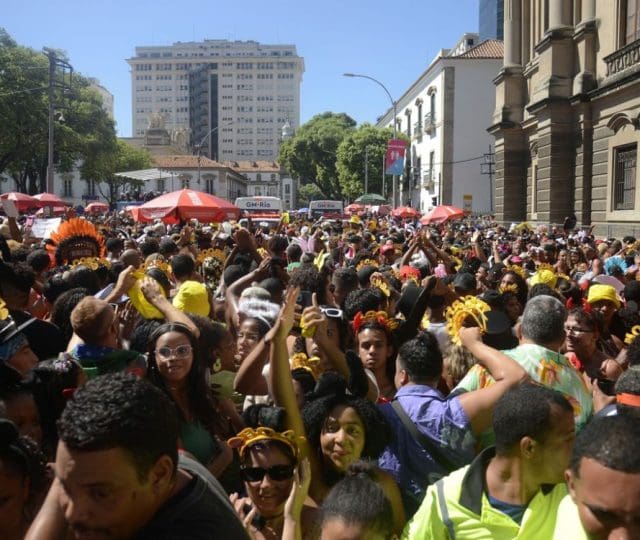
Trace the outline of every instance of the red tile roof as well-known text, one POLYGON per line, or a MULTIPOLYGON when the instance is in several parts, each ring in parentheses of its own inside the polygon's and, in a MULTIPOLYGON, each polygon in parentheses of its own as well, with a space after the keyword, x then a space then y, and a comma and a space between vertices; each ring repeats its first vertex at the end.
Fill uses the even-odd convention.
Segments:
POLYGON ((491 40, 486 40, 466 51, 465 53, 461 54, 453 58, 491 59, 501 59, 504 55, 504 46, 503 41, 490 39, 491 40))

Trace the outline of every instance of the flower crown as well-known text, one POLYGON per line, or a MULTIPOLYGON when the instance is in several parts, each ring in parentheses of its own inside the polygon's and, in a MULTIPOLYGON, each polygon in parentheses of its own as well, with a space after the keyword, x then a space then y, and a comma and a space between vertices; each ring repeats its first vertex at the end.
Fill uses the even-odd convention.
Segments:
POLYGON ((232 448, 238 449, 240 457, 244 457, 245 452, 253 445, 261 441, 271 440, 280 442, 290 448, 296 459, 298 455, 298 445, 297 438, 293 430, 288 430, 281 433, 267 427, 249 428, 244 429, 234 437, 228 439, 227 443, 232 448))
POLYGON ((378 262, 374 260, 370 259, 365 259, 361 261, 360 261, 356 267, 356 271, 360 271, 363 268, 367 266, 371 266, 377 268, 379 267, 378 262))
POLYGON ((555 270, 551 264, 547 263, 541 263, 536 267, 536 271, 539 272, 543 270, 547 270, 555 274, 555 270))
POLYGON ((221 262, 224 262, 226 258, 224 252, 220 249, 211 248, 204 250, 199 253, 197 259, 198 264, 202 264, 206 258, 212 258, 216 259, 221 262))
POLYGON ((486 331, 487 321, 486 312, 491 310, 489 305, 475 296, 466 296, 454 302, 445 312, 445 316, 447 321, 446 330, 451 339, 452 343, 456 345, 461 345, 459 334, 459 330, 464 326, 467 319, 471 318, 480 328, 483 333, 486 331))
POLYGON ((149 263, 145 265, 143 269, 144 273, 153 268, 156 268, 160 270, 167 276, 171 275, 171 270, 169 264, 165 261, 157 259, 153 259, 149 263))
POLYGON ((111 268, 111 264, 109 260, 103 258, 95 257, 85 257, 78 259, 74 260, 71 265, 72 267, 79 266, 84 266, 89 268, 94 271, 101 267, 107 268, 107 269, 111 268))
POLYGON ((624 341, 626 345, 630 345, 633 340, 639 335, 640 335, 640 325, 636 325, 634 326, 633 326, 630 332, 626 333, 624 341))
POLYGON ((352 323, 355 334, 358 334, 362 325, 371 322, 377 323, 383 327, 387 333, 389 333, 398 327, 398 321, 392 318, 388 318, 386 312, 382 311, 374 311, 372 310, 365 313, 359 312, 356 314, 352 323))
POLYGON ((380 277, 376 277, 372 279, 371 280, 371 285, 375 288, 379 289, 387 298, 390 297, 391 293, 390 289, 387 283, 380 277))
POLYGON ((291 366, 291 371, 298 369, 303 369, 309 372, 316 381, 322 373, 322 369, 320 363, 320 358, 315 356, 313 357, 309 357, 304 353, 300 352, 293 355, 290 360, 291 366))
POLYGON ((520 276, 521 278, 526 279, 526 273, 524 269, 520 266, 514 264, 512 265, 508 265, 506 269, 507 272, 512 272, 520 276))
POLYGON ((517 294, 519 291, 518 285, 514 283, 510 283, 505 285, 500 285, 499 290, 500 293, 511 292, 515 294, 517 294))

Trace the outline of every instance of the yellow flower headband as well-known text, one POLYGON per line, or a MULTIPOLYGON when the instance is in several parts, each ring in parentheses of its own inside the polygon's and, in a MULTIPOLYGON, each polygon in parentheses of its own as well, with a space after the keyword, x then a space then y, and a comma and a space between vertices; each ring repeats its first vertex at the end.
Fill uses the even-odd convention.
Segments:
POLYGON ((240 457, 244 457, 245 452, 253 445, 261 441, 277 441, 289 447, 296 458, 298 457, 298 445, 296 436, 293 430, 288 430, 281 433, 266 427, 259 427, 255 429, 251 428, 245 428, 234 437, 230 438, 227 442, 230 447, 238 450, 240 457))
POLYGON ((382 278, 378 277, 371 279, 371 282, 372 286, 380 290, 387 298, 390 297, 391 293, 390 289, 388 285, 382 278))
POLYGON ((500 285, 499 290, 500 293, 511 292, 515 294, 517 294, 519 290, 518 286, 514 283, 504 285, 500 285))
POLYGON ((309 357, 304 353, 296 353, 290 358, 291 367, 291 371, 298 369, 303 369, 309 372, 316 381, 322 373, 322 369, 320 365, 320 358, 315 356, 313 357, 309 357))
POLYGON ((8 318, 9 316, 9 312, 7 307, 5 303, 1 298, 0 301, 0 320, 4 320, 8 318))
POLYGON ((75 267, 80 265, 85 266, 95 271, 100 267, 111 268, 111 263, 106 259, 95 257, 82 257, 84 258, 77 259, 72 262, 71 266, 75 267))
POLYGON ((204 250, 199 253, 197 259, 198 264, 202 264, 206 258, 212 258, 216 259, 221 262, 224 262, 226 258, 224 253, 222 250, 214 248, 211 248, 204 250))
POLYGON ((379 267, 378 262, 374 260, 370 259, 363 259, 356 267, 356 271, 360 271, 363 267, 367 266, 371 266, 377 268, 379 267))
POLYGON ((143 268, 144 273, 152 268, 157 268, 162 271, 165 275, 169 276, 171 274, 170 267, 168 263, 162 260, 155 259, 146 264, 143 268))
POLYGON ((527 277, 525 271, 521 266, 515 265, 508 265, 506 271, 515 273, 524 279, 527 277))
POLYGON ((625 334, 625 339, 624 341, 626 345, 630 345, 633 340, 639 335, 640 335, 640 325, 637 325, 633 326, 630 332, 625 334))
POLYGON ((486 312, 491 310, 490 306, 483 301, 474 296, 466 296, 454 302, 445 312, 445 316, 447 321, 446 330, 451 339, 452 343, 456 345, 461 345, 459 334, 459 330, 464 326, 467 319, 471 318, 480 328, 483 333, 486 331, 487 321, 486 312))

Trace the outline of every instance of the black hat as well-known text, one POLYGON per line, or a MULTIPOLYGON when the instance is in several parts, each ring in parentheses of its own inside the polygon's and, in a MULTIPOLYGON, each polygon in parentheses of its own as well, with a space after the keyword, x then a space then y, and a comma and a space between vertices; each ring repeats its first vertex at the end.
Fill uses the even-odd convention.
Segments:
POLYGON ((475 278, 472 274, 465 272, 461 272, 456 275, 453 281, 454 288, 468 293, 476 290, 476 282, 475 278))

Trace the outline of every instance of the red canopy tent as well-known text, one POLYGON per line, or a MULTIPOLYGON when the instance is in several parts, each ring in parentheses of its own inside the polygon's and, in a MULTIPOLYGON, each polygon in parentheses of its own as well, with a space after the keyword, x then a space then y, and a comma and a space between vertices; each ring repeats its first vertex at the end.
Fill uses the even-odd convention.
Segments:
POLYGON ((99 202, 93 202, 86 206, 86 211, 90 213, 105 213, 109 211, 109 205, 105 203, 99 202))
POLYGON ((357 203, 353 203, 344 208, 344 212, 348 214, 354 214, 365 211, 365 206, 357 203))
POLYGON ((399 217, 404 219, 418 217, 419 213, 415 208, 403 206, 395 209, 390 213, 395 217, 399 217))
POLYGON ((51 193, 45 193, 38 194, 33 197, 40 202, 40 206, 43 207, 49 206, 54 207, 59 207, 70 206, 70 204, 66 202, 56 195, 51 193))
POLYGON ((197 219, 203 222, 219 222, 227 220, 238 219, 241 210, 227 200, 205 193, 189 189, 184 189, 163 195, 130 210, 136 221, 152 221, 159 218, 166 223, 174 223, 191 219, 197 219))
POLYGON ((23 212, 33 208, 41 208, 41 203, 37 199, 29 195, 23 193, 17 192, 8 192, 0 195, 0 199, 5 200, 10 200, 14 202, 18 211, 23 212))
MULTIPOLYGON (((59 216, 63 215, 67 212, 69 208, 66 206, 51 206, 51 215, 55 216, 59 216)), ((39 217, 43 217, 46 213, 45 208, 41 208, 41 209, 37 211, 35 215, 39 217)))
POLYGON ((441 205, 436 207, 426 214, 420 219, 420 223, 426 225, 436 223, 443 223, 449 220, 459 219, 465 216, 464 210, 454 206, 441 205))

